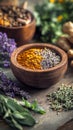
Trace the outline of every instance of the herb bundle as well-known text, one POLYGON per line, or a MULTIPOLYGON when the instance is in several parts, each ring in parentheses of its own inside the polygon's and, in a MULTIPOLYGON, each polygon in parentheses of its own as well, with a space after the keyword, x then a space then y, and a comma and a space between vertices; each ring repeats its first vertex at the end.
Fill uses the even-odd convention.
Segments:
POLYGON ((40 113, 43 114, 45 113, 44 109, 40 107, 39 106, 37 102, 32 103, 32 104, 27 101, 23 99, 24 100, 20 102, 15 99, 10 98, 2 95, 0 95, 0 115, 10 126, 15 128, 19 130, 23 130, 23 127, 21 127, 26 125, 27 126, 33 126, 36 122, 33 116, 32 116, 30 112, 27 108, 28 108, 30 107, 31 109, 32 110, 40 113), (26 108, 22 107, 25 106, 26 108), (23 106, 21 105, 22 103, 23 105, 23 106))
POLYGON ((63 111, 73 110, 73 86, 62 84, 60 88, 58 88, 58 90, 52 93, 47 95, 47 99, 49 100, 50 106, 53 110, 60 111, 65 110, 63 111))
POLYGON ((4 73, 0 71, 0 92, 1 92, 7 96, 9 96, 14 98, 16 96, 20 96, 25 98, 26 99, 27 99, 31 96, 28 94, 29 93, 20 88, 18 82, 12 81, 12 79, 8 78, 4 73))

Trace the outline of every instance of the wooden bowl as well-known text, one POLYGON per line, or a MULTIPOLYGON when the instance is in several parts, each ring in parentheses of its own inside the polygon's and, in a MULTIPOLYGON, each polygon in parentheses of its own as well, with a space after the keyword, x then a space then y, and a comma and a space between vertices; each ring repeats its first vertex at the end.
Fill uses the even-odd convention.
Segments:
POLYGON ((36 22, 34 17, 32 13, 28 10, 27 10, 31 15, 32 16, 32 20, 29 24, 19 27, 5 27, 1 25, 0 26, 0 31, 4 33, 7 33, 8 37, 11 38, 15 39, 15 40, 17 44, 17 46, 20 46, 29 42, 33 37, 35 32, 36 26, 36 22))
POLYGON ((46 44, 45 42, 45 44, 41 43, 40 44, 38 43, 34 43, 32 44, 24 45, 18 48, 12 53, 11 58, 11 68, 16 78, 22 82, 30 86, 37 88, 47 88, 51 85, 57 83, 64 75, 67 69, 68 64, 68 60, 67 55, 64 51, 59 48, 55 46, 50 44, 46 44), (17 57, 20 52, 27 50, 31 48, 35 48, 33 47, 38 48, 42 48, 46 47, 56 51, 61 57, 61 62, 57 65, 54 67, 44 70, 35 70, 27 69, 19 64, 17 61, 17 57))

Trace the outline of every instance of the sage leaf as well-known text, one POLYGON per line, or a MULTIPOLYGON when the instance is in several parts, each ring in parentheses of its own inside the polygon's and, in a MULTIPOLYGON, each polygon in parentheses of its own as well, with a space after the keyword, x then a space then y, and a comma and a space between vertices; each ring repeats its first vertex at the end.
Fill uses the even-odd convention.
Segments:
POLYGON ((29 113, 31 113, 26 109, 24 108, 16 102, 17 101, 10 98, 8 98, 7 104, 10 110, 11 109, 13 111, 24 112, 25 111, 29 113))
POLYGON ((0 110, 1 108, 0 114, 3 118, 10 126, 15 128, 19 130, 23 130, 22 125, 32 126, 37 122, 35 120, 29 111, 30 110, 28 110, 19 104, 17 103, 19 102, 15 99, 10 98, 3 95, 0 95, 0 110))
POLYGON ((34 118, 32 117, 33 116, 28 114, 30 113, 22 112, 23 113, 19 113, 25 118, 20 120, 19 118, 18 121, 19 123, 23 125, 32 126, 35 124, 36 124, 36 122, 34 118))
POLYGON ((15 128, 17 128, 19 130, 23 130, 22 126, 12 117, 11 119, 15 128))

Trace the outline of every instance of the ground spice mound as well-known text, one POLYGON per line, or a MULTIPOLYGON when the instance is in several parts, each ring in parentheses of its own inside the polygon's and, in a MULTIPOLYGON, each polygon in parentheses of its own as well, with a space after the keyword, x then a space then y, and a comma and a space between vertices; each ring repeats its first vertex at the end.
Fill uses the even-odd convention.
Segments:
POLYGON ((55 51, 48 48, 33 48, 29 49, 20 53, 19 55, 18 53, 17 59, 18 63, 23 66, 29 69, 35 70, 36 69, 40 70, 45 69, 47 69, 55 66, 60 63, 61 59, 61 58, 55 51))

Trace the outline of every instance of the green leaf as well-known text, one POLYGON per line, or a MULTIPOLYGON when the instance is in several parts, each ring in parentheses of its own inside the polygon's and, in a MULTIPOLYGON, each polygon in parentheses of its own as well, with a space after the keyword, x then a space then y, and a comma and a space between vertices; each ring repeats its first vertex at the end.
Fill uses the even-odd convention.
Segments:
POLYGON ((44 114, 45 112, 45 110, 40 106, 39 106, 37 101, 35 100, 31 105, 32 111, 33 109, 36 113, 37 112, 41 114, 44 114))
POLYGON ((33 115, 28 115, 30 114, 25 112, 20 114, 24 117, 23 121, 22 119, 17 121, 19 122, 19 123, 23 125, 32 126, 34 126, 36 123, 35 119, 31 116, 33 115))
MULTIPOLYGON (((12 117, 11 119, 14 126, 16 128, 19 130, 23 130, 22 126, 12 117)), ((11 125, 11 124, 10 123, 10 125, 11 125)))
MULTIPOLYGON (((0 95, 0 108, 2 109, 0 115, 1 113, 1 115, 9 125, 18 129, 18 130, 22 130, 23 129, 21 125, 33 126, 36 122, 35 120, 29 111, 29 110, 26 109, 22 106, 21 106, 17 100, 4 96, 0 95)), ((29 103, 26 102, 27 106, 28 106, 29 103)))
POLYGON ((4 119, 10 116, 11 112, 10 109, 8 109, 3 117, 3 119, 4 119))
POLYGON ((17 119, 17 120, 21 120, 22 119, 23 120, 25 118, 20 112, 16 111, 12 113, 13 117, 17 119))
POLYGON ((27 100, 23 99, 24 104, 22 104, 26 107, 31 109, 32 110, 41 114, 44 114, 45 112, 45 110, 40 106, 39 105, 37 101, 35 100, 34 99, 33 103, 29 103, 27 100))
POLYGON ((12 116, 22 125, 33 126, 36 122, 32 115, 26 112, 21 112, 20 114, 17 110, 17 112, 12 113, 12 116))
POLYGON ((15 111, 22 112, 27 111, 25 112, 31 113, 26 109, 22 107, 22 106, 17 103, 17 101, 12 99, 8 98, 7 104, 8 108, 12 110, 14 112, 15 111))

